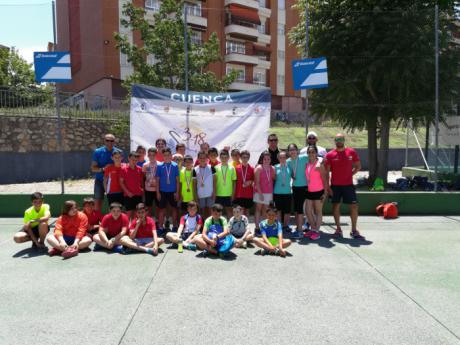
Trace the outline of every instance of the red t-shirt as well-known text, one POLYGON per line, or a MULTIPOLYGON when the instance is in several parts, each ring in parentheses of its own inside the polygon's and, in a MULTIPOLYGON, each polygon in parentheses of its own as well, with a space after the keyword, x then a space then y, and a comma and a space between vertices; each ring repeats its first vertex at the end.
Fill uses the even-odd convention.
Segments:
POLYGON ((114 237, 120 233, 123 227, 129 228, 128 227, 128 225, 129 221, 127 215, 122 213, 117 219, 113 218, 112 214, 109 213, 103 217, 101 224, 101 228, 105 229, 108 235, 112 237, 114 237))
POLYGON ((346 147, 343 151, 338 151, 335 149, 327 153, 325 157, 325 165, 330 167, 331 175, 331 185, 342 186, 353 185, 353 177, 352 173, 353 167, 353 163, 360 161, 359 157, 357 153, 354 149, 346 147))
POLYGON ((117 167, 113 165, 108 165, 104 170, 104 175, 107 179, 107 189, 106 193, 109 194, 114 193, 118 193, 122 192, 122 190, 119 181, 120 176, 123 165, 119 167, 117 167))
POLYGON ((254 168, 248 164, 246 168, 241 164, 236 167, 237 180, 236 185, 235 198, 248 198, 252 199, 254 194, 253 186, 245 187, 243 189, 243 181, 254 181, 254 168))
MULTIPOLYGON (((154 220, 150 217, 146 217, 146 224, 144 225, 141 224, 139 227, 135 238, 152 238, 153 236, 152 231, 156 230, 156 226, 154 220)), ((137 222, 137 218, 134 218, 131 223, 130 226, 130 234, 133 232, 136 226, 137 222)))
POLYGON ((102 215, 100 212, 100 211, 93 210, 92 213, 88 214, 85 212, 83 213, 87 216, 88 220, 88 225, 90 226, 95 225, 99 225, 102 220, 102 215))
MULTIPOLYGON (((142 186, 143 182, 143 177, 142 168, 136 165, 133 169, 128 165, 122 166, 120 178, 123 178, 125 186, 134 196, 142 196, 143 192, 142 186)), ((124 192, 124 196, 128 196, 125 194, 124 192)))

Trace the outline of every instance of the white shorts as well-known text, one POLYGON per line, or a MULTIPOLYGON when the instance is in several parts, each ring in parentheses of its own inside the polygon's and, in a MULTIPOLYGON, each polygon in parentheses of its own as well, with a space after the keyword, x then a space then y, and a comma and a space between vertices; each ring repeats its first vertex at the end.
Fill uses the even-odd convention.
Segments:
POLYGON ((253 201, 256 203, 267 205, 271 204, 270 203, 273 199, 273 194, 269 193, 263 193, 263 201, 260 199, 261 193, 254 193, 253 201))
POLYGON ((153 242, 153 238, 137 238, 133 240, 135 241, 137 245, 141 246, 145 246, 145 245, 150 243, 153 242))

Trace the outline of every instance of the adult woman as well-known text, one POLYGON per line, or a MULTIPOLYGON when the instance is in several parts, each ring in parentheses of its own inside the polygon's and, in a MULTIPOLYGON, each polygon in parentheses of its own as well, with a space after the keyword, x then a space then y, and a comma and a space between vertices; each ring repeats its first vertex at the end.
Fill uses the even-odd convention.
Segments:
POLYGON ((307 149, 308 161, 305 172, 306 178, 308 184, 307 197, 307 215, 308 221, 312 229, 305 233, 304 237, 309 238, 312 240, 316 240, 320 238, 320 228, 322 221, 322 215, 323 203, 327 196, 327 191, 329 186, 328 182, 327 173, 323 163, 318 158, 318 148, 314 145, 310 145, 307 149))

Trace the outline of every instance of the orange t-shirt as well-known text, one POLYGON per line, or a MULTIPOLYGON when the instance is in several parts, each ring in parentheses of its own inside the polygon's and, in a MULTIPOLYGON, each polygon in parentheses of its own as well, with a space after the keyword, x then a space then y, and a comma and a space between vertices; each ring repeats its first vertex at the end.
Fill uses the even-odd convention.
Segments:
POLYGON ((87 230, 88 224, 88 219, 86 215, 82 212, 78 211, 78 213, 74 216, 63 215, 58 218, 55 225, 54 235, 57 237, 62 236, 76 237, 78 239, 82 239, 85 235, 87 230))

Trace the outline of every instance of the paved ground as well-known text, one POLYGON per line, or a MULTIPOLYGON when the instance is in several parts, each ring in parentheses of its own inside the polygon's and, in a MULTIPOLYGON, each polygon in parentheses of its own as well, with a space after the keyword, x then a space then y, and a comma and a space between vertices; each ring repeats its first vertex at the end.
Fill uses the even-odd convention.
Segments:
MULTIPOLYGON (((52 258, 29 251, 29 245, 15 245, 10 238, 21 221, 17 219, 0 219, 0 344, 283 344, 460 344, 460 217, 404 217, 390 222, 371 217, 361 217, 361 228, 370 241, 361 244, 347 239, 335 243, 326 233, 318 243, 303 242, 294 244, 289 250, 292 256, 285 258, 255 255, 256 249, 235 250, 229 259, 202 258, 194 252, 177 253, 174 249, 167 249, 157 257, 139 254, 125 256, 100 252, 83 253, 65 262, 59 257, 52 258)), ((330 233, 333 229, 326 225, 323 230, 330 233)))

